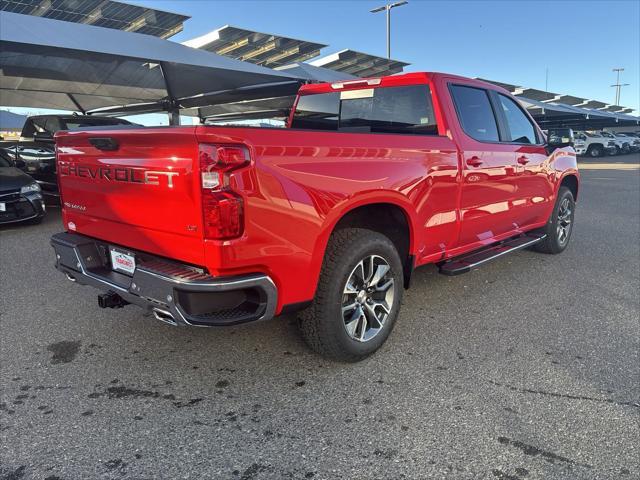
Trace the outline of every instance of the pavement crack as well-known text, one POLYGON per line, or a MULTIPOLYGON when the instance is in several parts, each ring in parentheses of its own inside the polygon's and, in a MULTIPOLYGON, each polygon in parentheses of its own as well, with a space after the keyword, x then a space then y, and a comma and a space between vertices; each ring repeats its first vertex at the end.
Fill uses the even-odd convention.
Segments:
POLYGON ((505 384, 493 381, 488 381, 493 385, 506 388, 513 391, 521 393, 541 395, 573 400, 579 400, 596 402, 601 403, 605 403, 636 408, 640 408, 640 403, 636 402, 622 402, 607 398, 597 398, 579 395, 564 394, 526 388, 521 388, 513 386, 514 385, 505 384))

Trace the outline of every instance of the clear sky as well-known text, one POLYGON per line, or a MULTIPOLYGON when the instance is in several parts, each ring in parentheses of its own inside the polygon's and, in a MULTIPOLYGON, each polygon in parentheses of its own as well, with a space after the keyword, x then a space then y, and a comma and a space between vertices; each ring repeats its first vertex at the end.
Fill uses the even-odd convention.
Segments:
MULTIPOLYGON (((640 0, 528 1, 449 1, 409 0, 409 4, 392 10, 392 57, 413 64, 404 71, 426 70, 453 73, 545 89, 545 70, 549 69, 549 90, 614 103, 615 89, 609 86, 615 82, 614 67, 623 67, 622 82, 632 84, 622 89, 621 104, 640 110, 640 0)), ((348 48, 382 56, 386 54, 384 13, 371 14, 368 10, 383 4, 387 0, 334 1, 297 0, 232 0, 140 0, 133 3, 190 15, 183 32, 172 39, 181 41, 201 35, 226 24, 254 30, 324 43, 330 45, 320 53, 327 54, 348 48)))

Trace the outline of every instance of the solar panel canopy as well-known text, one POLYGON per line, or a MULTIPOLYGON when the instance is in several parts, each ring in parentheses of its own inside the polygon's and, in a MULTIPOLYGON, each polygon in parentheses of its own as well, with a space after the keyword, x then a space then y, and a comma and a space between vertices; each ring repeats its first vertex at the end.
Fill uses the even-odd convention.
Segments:
POLYGON ((538 89, 479 78, 481 80, 504 88, 519 99, 523 105, 543 128, 554 128, 562 126, 583 129, 595 129, 633 124, 640 125, 640 117, 627 115, 634 110, 617 105, 611 105, 600 101, 564 94, 560 94, 538 89))
POLYGON ((3 12, 0 16, 0 104, 5 106, 49 108, 77 111, 89 111, 106 107, 136 104, 147 104, 147 111, 161 111, 167 109, 167 102, 172 103, 171 110, 231 101, 256 95, 258 89, 263 97, 277 94, 290 95, 295 93, 302 79, 294 75, 235 60, 151 36, 13 13, 3 12))
POLYGON ((314 66, 322 67, 360 77, 372 77, 390 75, 401 72, 408 63, 355 51, 350 49, 346 49, 319 59, 314 60, 308 63, 314 66))
POLYGON ((206 34, 184 42, 184 45, 205 50, 235 59, 252 63, 270 68, 274 68, 297 62, 301 62, 318 56, 321 49, 327 46, 324 44, 249 30, 227 25, 206 34))
POLYGON ((0 0, 0 11, 29 15, 120 30, 145 34, 167 39, 183 30, 183 22, 191 17, 178 14, 110 0, 0 0))
POLYGON ((611 112, 630 112, 634 110, 622 106, 608 104, 604 102, 589 99, 566 94, 560 94, 538 89, 520 86, 497 81, 478 78, 478 79, 504 88, 515 96, 534 100, 562 105, 574 106, 591 109, 604 110, 611 112))

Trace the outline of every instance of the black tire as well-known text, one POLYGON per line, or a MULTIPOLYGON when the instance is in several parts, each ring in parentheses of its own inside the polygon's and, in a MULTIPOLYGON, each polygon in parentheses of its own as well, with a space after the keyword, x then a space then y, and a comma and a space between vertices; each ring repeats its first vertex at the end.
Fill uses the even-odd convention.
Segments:
MULTIPOLYGON (((311 349, 326 358, 347 362, 357 362, 372 354, 383 345, 393 328, 399 312, 403 290, 403 269, 401 260, 397 250, 389 238, 377 232, 359 228, 346 228, 333 233, 328 244, 315 297, 312 305, 300 314, 300 332, 311 349), (389 268, 384 278, 385 283, 393 280, 392 301, 387 315, 379 328, 370 328, 374 324, 370 316, 365 315, 366 305, 360 304, 360 317, 365 316, 369 323, 357 324, 351 335, 360 336, 355 329, 361 324, 360 333, 369 327, 373 337, 365 341, 359 341, 348 334, 345 317, 350 313, 343 313, 343 302, 349 304, 352 297, 355 306, 360 296, 353 293, 345 293, 345 287, 351 288, 351 280, 359 264, 373 258, 383 259, 389 268)), ((378 269, 372 265, 370 271, 378 269)))
POLYGON ((565 186, 561 186, 559 190, 555 206, 551 215, 544 229, 547 236, 542 242, 534 245, 534 249, 539 252, 551 254, 558 254, 565 250, 569 243, 573 228, 575 209, 575 201, 571 190, 565 186), (569 221, 568 226, 568 231, 565 230, 564 236, 561 235, 559 225, 565 225, 567 218, 569 221), (563 206, 568 205, 570 212, 567 217, 563 212, 563 206))
POLYGON ((616 145, 610 154, 610 156, 614 156, 622 154, 621 153, 621 148, 616 145))
POLYGON ((603 149, 601 146, 597 145, 592 145, 588 148, 587 155, 593 158, 599 157, 603 155, 603 149))

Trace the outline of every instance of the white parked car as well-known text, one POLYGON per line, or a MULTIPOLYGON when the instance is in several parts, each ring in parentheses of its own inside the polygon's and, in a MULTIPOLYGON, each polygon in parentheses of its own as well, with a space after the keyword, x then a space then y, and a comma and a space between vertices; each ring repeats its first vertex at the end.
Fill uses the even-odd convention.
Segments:
POLYGON ((598 132, 577 131, 574 135, 574 148, 578 156, 600 157, 606 155, 614 155, 617 151, 615 142, 609 138, 605 138, 598 132))
POLYGON ((621 138, 615 135, 614 133, 602 130, 604 131, 599 132, 602 136, 609 139, 614 141, 616 148, 615 154, 621 154, 629 152, 629 145, 628 141, 621 138))
POLYGON ((623 142, 626 142, 628 147, 628 152, 632 152, 634 153, 640 151, 640 138, 636 134, 628 132, 616 132, 615 135, 618 138, 623 140, 623 142))

